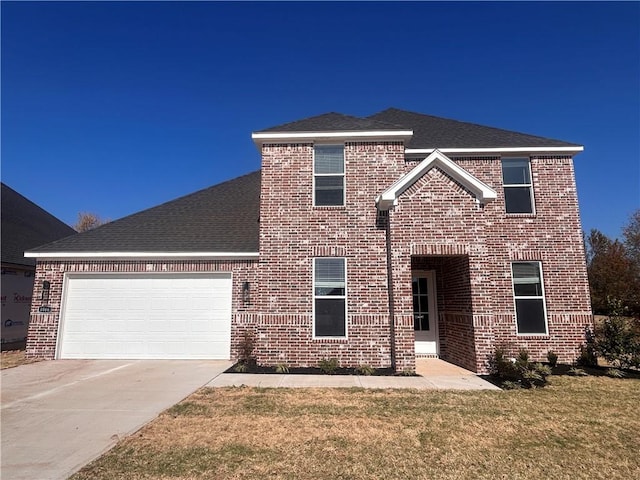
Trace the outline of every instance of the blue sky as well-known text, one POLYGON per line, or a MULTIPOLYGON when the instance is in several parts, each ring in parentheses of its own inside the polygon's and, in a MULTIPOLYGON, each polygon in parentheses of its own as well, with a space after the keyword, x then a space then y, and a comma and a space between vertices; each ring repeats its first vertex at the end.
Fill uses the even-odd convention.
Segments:
POLYGON ((331 111, 359 116, 394 107, 574 142, 586 147, 574 160, 584 230, 596 228, 615 238, 633 210, 640 207, 640 3, 417 3, 354 3, 2 2, 2 181, 69 224, 75 223, 78 211, 90 211, 113 220, 259 168, 260 157, 250 137, 252 131, 331 111))

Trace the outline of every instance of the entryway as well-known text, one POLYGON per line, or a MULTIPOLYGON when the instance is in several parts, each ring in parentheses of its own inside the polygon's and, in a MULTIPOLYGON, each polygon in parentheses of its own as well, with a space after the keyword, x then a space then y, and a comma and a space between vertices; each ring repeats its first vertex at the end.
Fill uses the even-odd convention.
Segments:
POLYGON ((439 355, 438 340, 438 331, 435 270, 417 270, 412 272, 413 315, 414 321, 415 345, 415 352, 417 356, 425 356, 435 358, 439 355))

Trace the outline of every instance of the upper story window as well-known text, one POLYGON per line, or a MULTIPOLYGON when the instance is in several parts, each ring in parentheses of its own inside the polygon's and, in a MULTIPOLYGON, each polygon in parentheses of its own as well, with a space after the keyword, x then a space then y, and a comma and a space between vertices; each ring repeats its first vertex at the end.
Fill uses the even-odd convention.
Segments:
POLYGON ((346 337, 346 258, 331 258, 323 257, 314 259, 313 274, 314 282, 314 337, 346 337))
POLYGON ((514 297, 516 310, 516 314, 517 330, 518 334, 547 334, 546 307, 541 268, 540 262, 516 262, 512 263, 512 273, 514 297))
POLYGON ((314 206, 344 206, 345 202, 345 174, 344 145, 315 145, 314 150, 314 206))
POLYGON ((534 213, 533 200, 533 191, 531 179, 530 161, 529 158, 502 158, 502 169, 504 193, 505 199, 506 213, 534 213))

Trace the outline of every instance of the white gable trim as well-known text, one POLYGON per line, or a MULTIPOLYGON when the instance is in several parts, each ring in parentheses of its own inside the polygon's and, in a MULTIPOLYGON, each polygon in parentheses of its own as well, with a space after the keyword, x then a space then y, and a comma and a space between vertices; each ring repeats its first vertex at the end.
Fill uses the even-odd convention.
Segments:
POLYGON ((465 170, 450 159, 440 151, 436 149, 432 153, 409 172, 402 177, 376 198, 376 203, 379 210, 389 210, 392 206, 397 205, 397 199, 404 191, 412 185, 428 171, 432 168, 437 167, 450 176, 474 194, 480 203, 485 204, 497 198, 497 193, 490 187, 465 170))
POLYGON ((25 252, 24 256, 28 258, 36 258, 41 260, 58 259, 75 259, 79 260, 88 259, 108 259, 112 260, 121 259, 143 259, 147 260, 156 259, 156 260, 163 259, 169 260, 173 259, 190 260, 245 260, 258 259, 259 252, 25 252))

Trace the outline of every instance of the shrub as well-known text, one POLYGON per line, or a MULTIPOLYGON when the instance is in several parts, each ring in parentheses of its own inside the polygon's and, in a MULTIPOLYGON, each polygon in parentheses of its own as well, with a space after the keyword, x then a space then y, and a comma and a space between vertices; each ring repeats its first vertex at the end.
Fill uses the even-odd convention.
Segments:
POLYGON ((572 376, 588 376, 587 372, 584 369, 576 367, 571 367, 568 371, 567 373, 572 376))
POLYGON ((549 352, 548 350, 547 357, 548 361, 551 368, 555 368, 557 365, 558 360, 558 356, 554 351, 550 350, 549 352))
POLYGON ((244 364, 255 363, 254 353, 256 342, 256 336, 254 332, 250 330, 245 330, 238 344, 238 358, 240 363, 244 364))
POLYGON ((329 375, 334 374, 339 367, 339 363, 338 359, 334 358, 328 359, 324 358, 319 361, 319 367, 323 373, 329 375))
POLYGON ((234 368, 234 371, 238 373, 244 373, 248 371, 248 366, 246 363, 240 362, 236 364, 234 368))
POLYGON ((595 350, 596 354, 605 359, 608 363, 616 368, 621 368, 640 367, 640 334, 634 331, 630 321, 614 313, 606 318, 596 333, 595 350))
POLYGON ((275 369, 276 373, 285 374, 289 373, 289 367, 284 363, 278 363, 277 365, 276 363, 275 369))
POLYGON ((529 352, 525 349, 520 349, 518 353, 515 357, 511 357, 511 352, 509 346, 497 346, 490 360, 490 364, 491 374, 499 378, 505 388, 511 388, 515 385, 525 388, 533 388, 545 386, 547 382, 547 378, 551 373, 550 367, 537 362, 532 362, 529 358, 529 352))
POLYGON ((613 378, 624 378, 627 374, 622 370, 614 368, 610 368, 606 370, 606 375, 613 378))
POLYGON ((375 369, 369 365, 363 364, 365 365, 361 365, 356 368, 356 373, 359 375, 365 376, 369 376, 373 375, 374 372, 375 374, 375 369))

